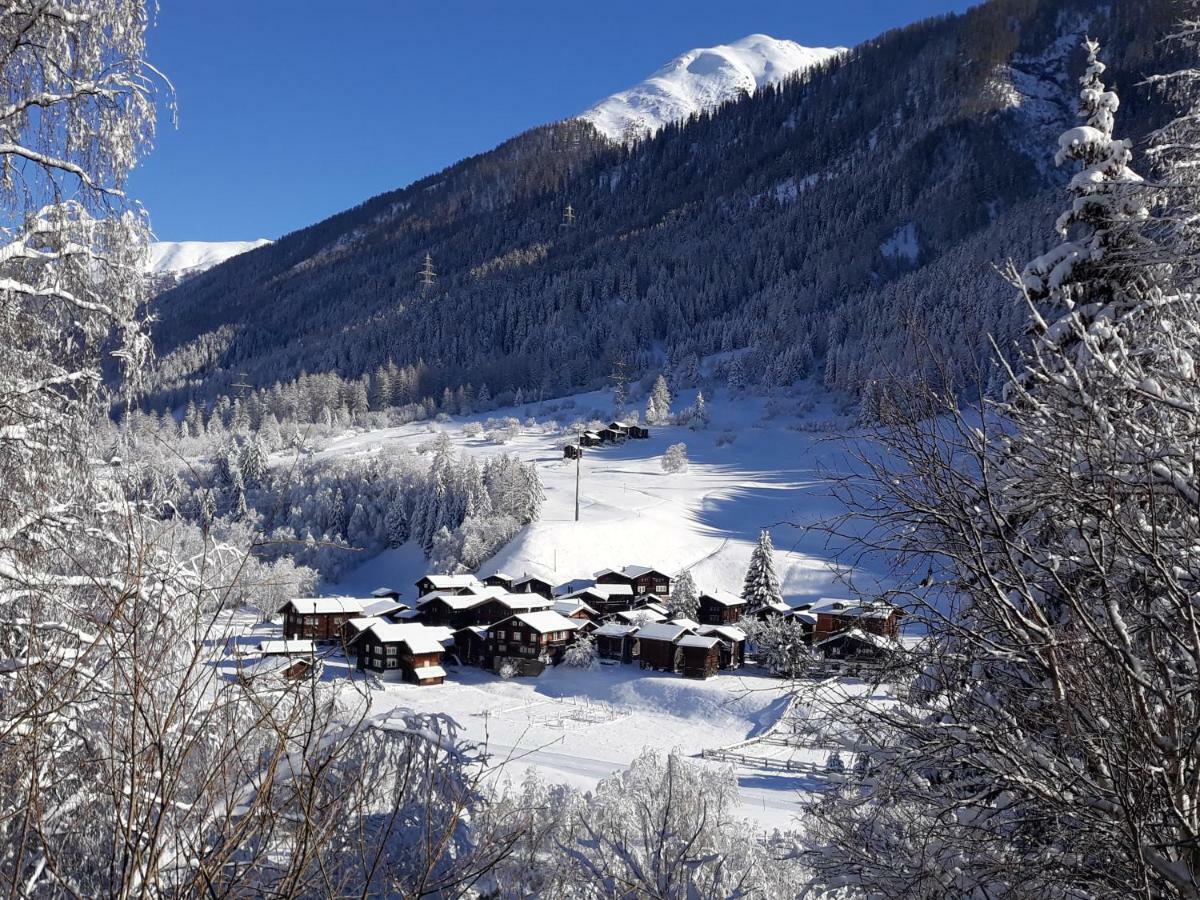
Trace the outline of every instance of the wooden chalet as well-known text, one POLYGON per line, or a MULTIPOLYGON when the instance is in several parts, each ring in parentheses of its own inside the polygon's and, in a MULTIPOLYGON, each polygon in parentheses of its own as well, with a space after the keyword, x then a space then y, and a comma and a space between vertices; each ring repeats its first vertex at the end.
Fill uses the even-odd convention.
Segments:
POLYGON ((697 632, 700 636, 716 638, 720 643, 718 663, 720 669, 734 669, 739 668, 744 664, 747 634, 739 628, 727 625, 701 625, 697 632))
POLYGON ((586 431, 580 435, 578 442, 579 446, 583 448, 598 446, 604 441, 598 432, 590 431, 586 431))
POLYGON ((568 645, 573 641, 580 626, 580 622, 565 617, 551 610, 544 610, 535 612, 519 613, 488 628, 487 634, 492 665, 496 666, 505 658, 531 659, 557 663, 568 645))
POLYGON ((634 595, 632 586, 627 584, 596 584, 572 592, 559 599, 566 600, 577 600, 585 603, 594 610, 597 616, 602 618, 632 608, 634 595))
POLYGON ((629 565, 619 570, 605 569, 595 573, 596 585, 628 584, 631 588, 635 597, 650 594, 662 597, 670 596, 671 578, 663 573, 649 567, 637 565, 629 565))
POLYGON ((781 600, 777 600, 769 603, 759 605, 749 610, 749 614, 760 620, 764 620, 772 616, 788 616, 792 614, 796 611, 792 606, 781 600))
POLYGON ((453 632, 454 650, 454 655, 461 664, 485 667, 490 667, 490 648, 488 636, 488 626, 479 626, 473 625, 461 628, 453 632))
POLYGON ((490 626, 519 613, 535 612, 552 609, 553 602, 539 594, 531 593, 514 593, 498 590, 494 595, 484 597, 481 602, 470 608, 468 617, 471 625, 490 626))
POLYGON ((553 584, 541 578, 527 574, 512 580, 510 589, 512 593, 533 593, 548 599, 552 599, 554 594, 553 584))
POLYGON ((859 628, 852 628, 837 632, 815 643, 814 648, 823 657, 828 660, 843 660, 859 662, 880 662, 903 648, 895 637, 865 631, 859 628))
POLYGON ((283 635, 285 640, 302 639, 322 641, 340 640, 343 624, 351 618, 362 616, 364 600, 346 597, 316 597, 291 599, 276 611, 283 615, 283 635))
POLYGON ((423 577, 416 582, 417 596, 421 597, 436 591, 441 592, 460 594, 482 586, 476 577, 470 574, 459 574, 455 575, 441 574, 431 574, 423 577))
POLYGON ((313 640, 301 639, 291 640, 267 640, 259 644, 259 659, 241 670, 240 674, 244 681, 266 675, 292 680, 308 676, 315 671, 316 663, 315 646, 313 640))
MULTIPOLYGON (((419 620, 427 625, 444 626, 456 629, 477 623, 474 608, 484 603, 493 595, 483 592, 457 593, 442 591, 435 591, 421 597, 418 601, 419 620)), ((503 589, 494 587, 493 591, 504 593, 503 589)))
POLYGON ((625 441, 628 436, 624 428, 616 428, 609 426, 599 430, 598 435, 602 443, 620 443, 625 441))
POLYGON ((717 590, 701 593, 698 598, 697 617, 700 623, 708 625, 731 625, 737 622, 744 614, 748 605, 746 600, 739 596, 730 592, 717 590))
POLYGON ((409 606, 401 601, 391 598, 377 598, 363 602, 362 612, 363 616, 377 616, 392 619, 409 610, 409 606))
POLYGON ((599 615, 595 609, 579 598, 564 598, 554 602, 552 609, 565 617, 579 621, 582 629, 590 630, 598 624, 599 615))
POLYGON ((902 611, 888 603, 872 602, 859 603, 855 601, 835 598, 822 598, 814 603, 796 607, 796 611, 815 615, 816 619, 813 634, 814 641, 819 642, 830 635, 855 628, 868 633, 894 638, 899 635, 902 611))
POLYGON ((498 572, 484 578, 482 582, 485 586, 492 587, 500 587, 506 590, 511 590, 512 586, 513 578, 507 574, 502 572, 498 572))
POLYGON ((717 638, 692 634, 685 634, 676 643, 679 660, 678 669, 684 677, 705 679, 715 676, 719 668, 720 642, 717 638))
POLYGON ((400 600, 401 592, 393 588, 384 586, 378 588, 371 592, 370 596, 376 600, 400 600))
POLYGON ((648 439, 650 435, 649 429, 639 424, 631 424, 627 426, 627 433, 630 438, 635 439, 648 439))
POLYGON ((565 444, 563 450, 563 458, 573 460, 581 458, 583 454, 583 448, 576 444, 565 444))
POLYGON ((638 648, 635 653, 639 656, 641 667, 673 672, 677 670, 682 661, 678 654, 677 642, 689 632, 681 626, 664 623, 655 623, 641 626, 637 633, 638 648))
POLYGON ((632 661, 636 651, 638 626, 616 622, 609 622, 598 627, 593 633, 597 653, 600 658, 628 663, 632 661))
POLYGON ((380 622, 372 625, 354 639, 358 668, 387 675, 396 675, 406 681, 420 685, 434 685, 443 683, 446 674, 443 665, 444 648, 436 631, 418 623, 397 624, 380 622))

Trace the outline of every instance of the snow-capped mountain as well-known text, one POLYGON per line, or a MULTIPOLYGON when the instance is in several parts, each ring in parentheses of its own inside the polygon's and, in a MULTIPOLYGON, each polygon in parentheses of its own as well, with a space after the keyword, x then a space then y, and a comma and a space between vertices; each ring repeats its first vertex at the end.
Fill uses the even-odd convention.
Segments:
POLYGON ((270 243, 269 239, 262 238, 251 241, 230 241, 212 242, 202 241, 154 242, 150 243, 146 271, 155 278, 169 276, 176 281, 198 274, 219 264, 232 257, 270 243))
POLYGON ((690 50, 672 60, 641 83, 598 102, 579 117, 592 123, 599 131, 612 140, 622 141, 655 133, 665 124, 684 119, 694 113, 713 108, 744 93, 753 93, 759 88, 811 67, 844 52, 846 48, 812 48, 762 34, 754 34, 730 44, 690 50))

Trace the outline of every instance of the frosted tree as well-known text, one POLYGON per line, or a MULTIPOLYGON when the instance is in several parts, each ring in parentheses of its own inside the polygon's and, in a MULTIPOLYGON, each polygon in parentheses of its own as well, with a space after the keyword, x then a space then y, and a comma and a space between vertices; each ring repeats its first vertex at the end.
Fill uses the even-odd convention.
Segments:
POLYGON ((672 399, 667 381, 664 375, 660 374, 656 379, 647 400, 646 413, 646 424, 660 424, 669 420, 672 399))
POLYGON ((388 505, 385 520, 386 539, 390 547, 399 547, 408 541, 410 534, 408 520, 403 503, 397 498, 388 505))
POLYGON ((662 458, 661 466, 664 472, 671 474, 686 472, 688 467, 687 445, 681 442, 668 446, 662 458))
POLYGON ((589 634, 580 634, 564 652, 563 663, 571 667, 589 669, 596 665, 597 655, 594 637, 589 634))
POLYGON ((693 430, 700 430, 707 427, 710 421, 710 417, 706 406, 706 402, 702 391, 698 391, 695 402, 688 410, 686 414, 686 424, 693 430))
MULTIPOLYGON (((1017 282, 1028 294, 1033 340, 1009 375, 1004 398, 981 420, 944 395, 938 420, 899 419, 879 435, 891 464, 872 463, 870 477, 845 495, 867 526, 858 546, 889 553, 912 577, 902 595, 933 632, 906 679, 909 699, 884 716, 851 702, 853 731, 864 736, 876 773, 815 809, 810 860, 825 886, 844 885, 847 872, 882 896, 1196 896, 1200 875, 1200 819, 1200 791, 1194 776, 1200 720, 1196 616, 1200 424, 1195 388, 1200 347, 1200 304, 1186 244, 1175 228, 1200 214, 1195 190, 1167 191, 1164 217, 1148 221, 1144 210, 1158 200, 1129 169, 1129 146, 1111 136, 1117 97, 1102 84, 1098 48, 1089 40, 1080 100, 1088 124, 1062 135, 1059 158, 1082 168, 1070 184, 1069 239, 1032 263, 1017 282)), ((1200 160, 1196 147, 1177 147, 1160 183, 1168 186, 1200 160)))
POLYGON ((726 378, 728 387, 731 393, 736 395, 742 392, 746 389, 748 382, 745 365, 741 356, 734 356, 730 361, 727 370, 726 378))
POLYGON ((769 605, 782 603, 781 586, 775 569, 773 544, 768 530, 763 529, 753 551, 743 585, 742 596, 747 602, 751 613, 769 605))
POLYGON ((695 620, 698 614, 699 605, 696 586, 690 570, 684 569, 676 579, 669 599, 668 608, 672 618, 685 618, 695 620))
POLYGON ((802 622, 791 616, 769 615, 762 617, 747 617, 739 622, 739 626, 746 633, 756 660, 774 674, 786 677, 798 677, 807 673, 815 659, 811 644, 811 629, 805 628, 802 622))

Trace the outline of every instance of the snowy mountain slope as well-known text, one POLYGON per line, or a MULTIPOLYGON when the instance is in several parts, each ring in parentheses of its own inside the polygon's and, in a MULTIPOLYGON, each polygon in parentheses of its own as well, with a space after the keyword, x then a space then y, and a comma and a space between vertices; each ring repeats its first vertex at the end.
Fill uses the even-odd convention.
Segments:
POLYGON ((153 276, 172 276, 177 279, 194 275, 207 270, 237 255, 271 243, 269 239, 261 238, 253 241, 225 241, 219 242, 197 241, 163 241, 150 243, 146 269, 153 276))
POLYGON ((844 52, 847 48, 811 48, 762 34, 753 34, 731 44, 690 50, 672 60, 641 83, 598 102, 579 117, 590 122, 604 135, 615 141, 651 135, 667 123, 685 119, 692 114, 714 108, 744 93, 752 94, 759 88, 811 67, 844 52))

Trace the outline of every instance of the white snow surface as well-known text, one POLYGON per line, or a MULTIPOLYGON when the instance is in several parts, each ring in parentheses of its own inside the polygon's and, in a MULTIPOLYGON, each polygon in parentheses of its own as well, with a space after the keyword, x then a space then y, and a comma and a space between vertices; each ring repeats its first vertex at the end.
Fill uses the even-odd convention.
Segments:
POLYGON ((668 123, 685 119, 694 113, 714 108, 744 93, 752 94, 759 88, 778 81, 846 52, 846 48, 813 48, 763 34, 753 34, 730 44, 690 50, 673 59, 642 82, 598 102, 579 117, 590 122, 609 139, 620 142, 652 135, 668 123))
POLYGON ((262 238, 249 241, 164 241, 154 242, 149 245, 146 269, 149 274, 156 276, 163 275, 186 276, 198 274, 219 264, 232 257, 271 243, 269 239, 262 238))

